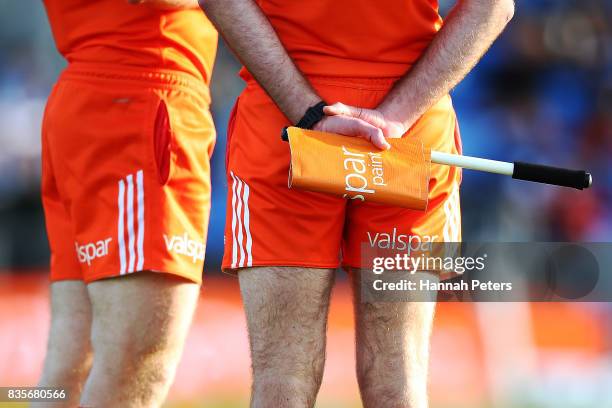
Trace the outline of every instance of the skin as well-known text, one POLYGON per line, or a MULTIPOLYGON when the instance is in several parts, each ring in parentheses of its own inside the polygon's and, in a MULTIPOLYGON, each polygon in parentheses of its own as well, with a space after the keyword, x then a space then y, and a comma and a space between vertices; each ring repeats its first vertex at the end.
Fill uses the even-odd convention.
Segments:
POLYGON ((334 279, 334 272, 330 269, 314 269, 279 267, 241 269, 238 275, 247 321, 250 342, 253 376, 251 408, 278 408, 313 407, 322 379, 324 366, 327 322, 330 294, 334 279))
MULTIPOLYGON (((47 348, 43 371, 38 387, 51 387, 65 389, 68 396, 67 400, 60 403, 53 404, 52 407, 73 407, 78 405, 82 389, 93 362, 93 352, 90 338, 92 314, 91 305, 86 286, 83 281, 57 281, 51 284, 50 292, 51 302, 51 322, 47 348)), ((50 406, 46 403, 33 403, 32 407, 50 406)))
MULTIPOLYGON (((39 386, 64 388, 70 398, 66 401, 50 405, 54 407, 74 407, 78 405, 93 407, 115 406, 128 407, 144 407, 161 406, 172 382, 199 296, 199 285, 168 275, 150 272, 139 272, 124 277, 100 280, 86 285, 81 281, 58 281, 51 285, 52 318, 45 364, 39 386)), ((46 403, 32 406, 50 406, 46 403)))
MULTIPOLYGON (((354 300, 357 372, 357 377, 364 408, 428 408, 428 395, 427 390, 430 341, 434 318, 435 302, 427 301, 398 301, 370 302, 363 299, 361 294, 362 270, 353 270, 351 274, 354 300)), ((427 280, 438 281, 438 277, 427 273, 427 280)), ((425 276, 425 273, 417 273, 416 277, 425 276)))
MULTIPOLYGON (((313 408, 322 381, 325 358, 326 333, 330 294, 334 279, 334 270, 328 269, 281 267, 259 267, 240 270, 238 276, 247 319, 250 343, 253 375, 251 408, 313 408)), ((426 301, 410 302, 370 302, 361 298, 361 271, 355 270, 351 272, 355 313, 357 376, 364 408, 424 408, 428 406, 427 386, 430 339, 433 325, 435 303, 426 301)), ((427 275, 429 280, 437 281, 437 276, 427 275)))
POLYGON ((139 272, 124 277, 94 281, 87 286, 92 305, 91 343, 94 351, 93 364, 81 397, 81 405, 89 407, 154 407, 161 406, 173 381, 200 292, 200 286, 174 276, 150 272, 139 272))

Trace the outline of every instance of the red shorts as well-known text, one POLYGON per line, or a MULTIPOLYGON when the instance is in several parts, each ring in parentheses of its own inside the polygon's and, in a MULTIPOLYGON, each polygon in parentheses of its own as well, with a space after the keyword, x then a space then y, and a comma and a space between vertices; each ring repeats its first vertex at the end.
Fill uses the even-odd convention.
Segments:
MULTIPOLYGON (((229 188, 223 269, 229 271, 252 266, 291 266, 321 268, 335 268, 339 266, 361 268, 369 266, 362 249, 397 244, 401 241, 459 242, 461 238, 461 220, 459 198, 461 171, 457 168, 432 164, 429 188, 429 205, 427 211, 417 211, 365 202, 350 201, 331 195, 289 189, 287 184, 290 159, 289 145, 280 140, 281 129, 290 124, 267 95, 256 83, 250 81, 234 107, 228 131, 227 176, 229 188)), ((314 78, 310 81, 327 103, 339 102, 367 108, 377 107, 395 82, 389 79, 358 79, 314 78)), ((460 140, 456 118, 450 98, 446 96, 428 111, 404 137, 420 137, 428 148, 443 152, 461 153, 460 140)))
POLYGON ((171 273, 199 283, 202 275, 210 204, 209 158, 214 145, 215 133, 209 106, 208 88, 201 82, 186 74, 166 71, 143 72, 137 69, 88 66, 73 63, 62 75, 49 98, 43 123, 42 182, 42 197, 51 252, 51 281, 81 279, 87 282, 147 270, 171 273))

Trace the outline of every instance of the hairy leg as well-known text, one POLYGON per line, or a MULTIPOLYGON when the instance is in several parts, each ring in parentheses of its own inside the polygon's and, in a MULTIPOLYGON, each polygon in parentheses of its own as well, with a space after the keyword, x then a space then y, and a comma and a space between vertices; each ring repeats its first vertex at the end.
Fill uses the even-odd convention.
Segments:
POLYGON ((246 268, 239 272, 240 285, 246 313, 250 341, 253 375, 253 379, 251 408, 300 408, 313 407, 322 380, 325 357, 326 331, 329 302, 334 276, 334 270, 281 267, 246 268))
MULTIPOLYGON (((360 289, 361 271, 352 271, 356 330, 357 375, 364 408, 426 408, 428 404, 427 390, 429 347, 435 308, 435 303, 422 301, 412 302, 362 302, 360 289)), ((437 279, 429 274, 428 280, 437 279)))
MULTIPOLYGON (((53 407, 73 407, 78 405, 82 389, 91 366, 92 360, 92 352, 90 340, 91 317, 91 305, 86 286, 82 281, 70 280, 51 283, 50 293, 51 299, 51 321, 46 356, 42 376, 38 385, 42 387, 51 387, 65 389, 69 400, 52 404, 53 407)), ((33 408, 44 404, 32 404, 33 408)))
POLYGON ((82 406, 95 407, 159 407, 163 403, 173 379, 198 299, 200 286, 170 275, 148 272, 139 272, 127 276, 97 281, 88 285, 93 311, 93 321, 91 338, 94 351, 93 367, 87 380, 81 401, 82 406))

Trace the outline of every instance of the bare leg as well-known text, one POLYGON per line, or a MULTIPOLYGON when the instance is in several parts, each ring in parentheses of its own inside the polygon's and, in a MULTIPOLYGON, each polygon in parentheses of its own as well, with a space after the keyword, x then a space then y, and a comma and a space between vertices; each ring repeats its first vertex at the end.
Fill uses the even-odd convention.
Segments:
POLYGON ((435 302, 382 302, 368 303, 362 302, 360 286, 361 272, 356 270, 352 273, 355 304, 357 369, 358 381, 363 402, 365 408, 426 408, 428 404, 427 390, 429 347, 435 308, 435 302))
POLYGON ((199 294, 199 285, 166 274, 138 272, 127 276, 97 281, 87 285, 93 308, 92 343, 94 351, 93 366, 84 389, 81 404, 88 407, 158 407, 162 404, 173 381, 176 368, 182 353, 184 342, 190 326, 199 294))
POLYGON ((240 285, 247 318, 251 350, 253 378, 251 408, 302 408, 313 407, 322 380, 325 357, 326 334, 329 300, 334 277, 334 270, 279 267, 243 269, 239 273, 240 285))
MULTIPOLYGON (((90 340, 91 316, 91 306, 86 286, 82 281, 73 280, 53 282, 50 289, 51 301, 51 322, 43 373, 39 383, 40 387, 53 387, 65 389, 69 398, 67 401, 52 404, 46 403, 45 406, 62 407, 73 407, 78 405, 82 389, 91 366, 92 360, 92 352, 90 340)), ((43 406, 43 404, 33 404, 32 406, 43 406)))

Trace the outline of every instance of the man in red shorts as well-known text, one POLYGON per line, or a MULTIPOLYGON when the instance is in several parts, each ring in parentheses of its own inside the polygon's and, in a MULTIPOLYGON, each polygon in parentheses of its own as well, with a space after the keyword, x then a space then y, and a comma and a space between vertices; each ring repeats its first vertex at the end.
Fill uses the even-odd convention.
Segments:
POLYGON ((429 342, 435 306, 430 302, 364 302, 359 290, 363 270, 371 266, 363 263, 361 245, 376 242, 371 237, 400 235, 439 242, 457 242, 461 240, 459 197, 460 171, 434 164, 429 185, 429 208, 424 212, 341 199, 337 197, 287 189, 289 147, 278 139, 281 128, 290 125, 368 138, 379 148, 388 148, 386 137, 420 137, 429 148, 450 153, 460 153, 460 141, 449 92, 472 68, 509 22, 514 10, 513 0, 458 0, 443 25, 436 0, 318 0, 310 1, 250 0, 204 0, 199 3, 245 66, 241 73, 247 85, 236 103, 229 127, 227 169, 231 195, 228 201, 224 270, 238 272, 248 323, 254 379, 251 407, 313 407, 323 374, 327 314, 334 267, 342 266, 350 272, 355 288, 357 374, 365 408, 426 407, 429 342))
POLYGON ((44 370, 39 385, 66 389, 69 399, 62 406, 115 407, 160 407, 171 385, 198 298, 204 258, 210 202, 209 158, 216 137, 209 107, 210 99, 208 86, 216 50, 217 33, 193 0, 44 0, 57 47, 69 63, 49 96, 43 124, 43 163, 42 196, 51 251, 51 324, 44 370))

